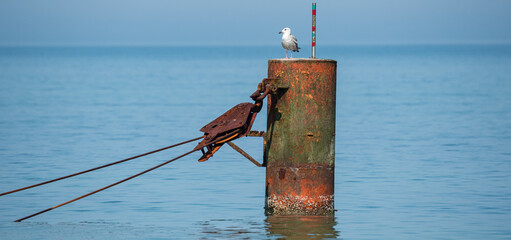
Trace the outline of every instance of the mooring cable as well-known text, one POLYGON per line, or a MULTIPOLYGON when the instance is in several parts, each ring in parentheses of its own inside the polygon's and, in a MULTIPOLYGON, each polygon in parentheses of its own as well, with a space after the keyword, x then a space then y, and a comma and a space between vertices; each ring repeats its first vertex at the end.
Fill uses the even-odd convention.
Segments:
POLYGON ((13 193, 24 190, 43 185, 54 182, 72 177, 93 171, 97 170, 117 164, 131 160, 158 152, 175 147, 191 142, 198 140, 203 138, 203 136, 196 138, 179 143, 162 148, 149 152, 138 155, 128 158, 107 164, 97 167, 79 172, 62 177, 50 180, 36 184, 25 187, 18 189, 2 193, 0 195, 1 196, 7 195, 13 193))
POLYGON ((188 152, 177 157, 160 164, 156 166, 129 177, 117 182, 104 187, 89 193, 68 201, 55 206, 36 213, 20 219, 19 219, 14 222, 20 222, 27 219, 63 206, 78 200, 89 196, 119 184, 139 176, 156 169, 167 164, 176 160, 192 153, 199 150, 192 150, 188 152))

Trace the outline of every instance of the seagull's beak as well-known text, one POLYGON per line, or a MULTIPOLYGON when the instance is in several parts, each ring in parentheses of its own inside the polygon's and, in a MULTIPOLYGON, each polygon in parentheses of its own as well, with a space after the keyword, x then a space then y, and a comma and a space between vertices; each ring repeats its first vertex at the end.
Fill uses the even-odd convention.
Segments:
POLYGON ((282 34, 282 31, 280 31, 279 34, 282 34))

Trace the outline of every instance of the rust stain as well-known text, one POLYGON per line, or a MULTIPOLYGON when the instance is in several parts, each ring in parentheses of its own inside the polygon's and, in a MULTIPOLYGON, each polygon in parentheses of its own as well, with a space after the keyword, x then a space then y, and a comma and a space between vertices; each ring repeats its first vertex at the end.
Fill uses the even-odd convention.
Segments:
POLYGON ((278 175, 280 180, 283 180, 285 178, 286 170, 283 168, 282 167, 279 171, 278 175))

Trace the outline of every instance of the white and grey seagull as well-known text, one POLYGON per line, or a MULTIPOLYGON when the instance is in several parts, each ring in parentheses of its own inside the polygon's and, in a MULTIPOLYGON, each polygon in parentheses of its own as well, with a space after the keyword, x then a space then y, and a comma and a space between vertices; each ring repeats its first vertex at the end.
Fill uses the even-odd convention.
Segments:
POLYGON ((288 50, 291 50, 291 59, 292 57, 292 52, 299 52, 300 47, 298 47, 297 39, 295 36, 291 35, 291 29, 286 27, 281 31, 278 33, 281 34, 283 33, 281 43, 284 49, 285 47, 286 51, 286 58, 288 58, 287 53, 288 50))

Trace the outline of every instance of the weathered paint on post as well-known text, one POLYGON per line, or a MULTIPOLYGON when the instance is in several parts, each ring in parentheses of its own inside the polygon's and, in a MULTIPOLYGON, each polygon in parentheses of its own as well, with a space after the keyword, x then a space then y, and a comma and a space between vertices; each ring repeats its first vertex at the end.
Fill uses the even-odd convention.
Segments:
POLYGON ((334 177, 335 155, 335 117, 336 95, 336 74, 337 62, 333 60, 319 59, 270 59, 268 63, 268 78, 275 78, 280 88, 277 94, 272 94, 268 99, 268 108, 267 131, 265 141, 264 158, 266 166, 266 213, 270 215, 332 215, 334 211, 334 177))

